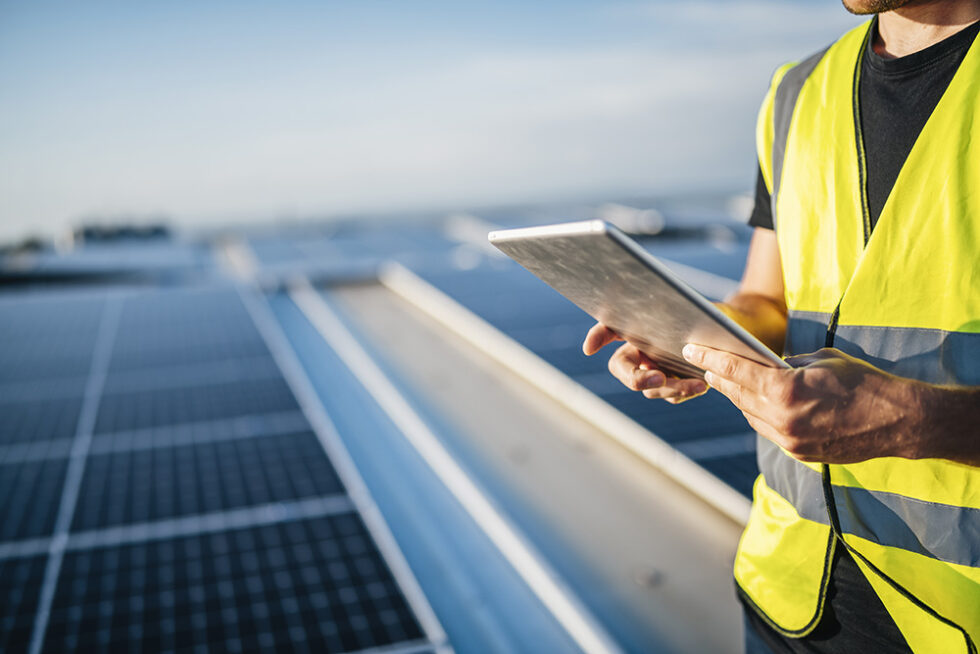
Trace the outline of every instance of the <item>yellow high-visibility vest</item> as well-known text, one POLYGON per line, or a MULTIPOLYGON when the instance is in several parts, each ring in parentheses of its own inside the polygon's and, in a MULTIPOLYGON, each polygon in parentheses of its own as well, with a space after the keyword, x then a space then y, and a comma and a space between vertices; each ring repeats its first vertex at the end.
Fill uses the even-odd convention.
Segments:
MULTIPOLYGON (((760 114, 756 138, 763 175, 770 191, 789 316, 785 354, 809 353, 829 344, 893 374, 936 384, 980 385, 980 39, 974 42, 908 155, 872 233, 869 224, 858 96, 859 65, 871 22, 849 32, 823 52, 777 70, 760 114)), ((802 464, 770 441, 759 438, 760 475, 755 483, 753 508, 736 557, 735 576, 744 597, 770 625, 787 636, 806 636, 820 621, 835 547, 847 547, 914 652, 973 652, 980 643, 980 468, 940 459, 913 460, 885 457, 848 465, 802 464)), ((980 440, 980 425, 962 425, 962 438, 980 440)))

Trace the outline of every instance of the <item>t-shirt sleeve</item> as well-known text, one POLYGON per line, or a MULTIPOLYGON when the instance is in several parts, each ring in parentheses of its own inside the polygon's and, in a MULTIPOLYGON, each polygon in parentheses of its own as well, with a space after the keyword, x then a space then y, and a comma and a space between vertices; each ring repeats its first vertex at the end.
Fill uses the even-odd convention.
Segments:
POLYGON ((748 221, 750 226, 774 230, 771 206, 771 197, 769 192, 760 166, 757 176, 754 207, 748 221))

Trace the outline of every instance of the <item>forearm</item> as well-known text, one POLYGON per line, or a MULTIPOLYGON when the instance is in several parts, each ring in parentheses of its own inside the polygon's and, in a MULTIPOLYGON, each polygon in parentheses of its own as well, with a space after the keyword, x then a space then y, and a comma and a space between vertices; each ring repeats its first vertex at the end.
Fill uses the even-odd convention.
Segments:
POLYGON ((917 446, 912 453, 912 458, 941 458, 980 467, 980 387, 956 387, 922 384, 918 390, 918 415, 912 426, 912 437, 917 446))
POLYGON ((787 319, 787 314, 785 304, 767 296, 739 291, 722 302, 715 304, 725 313, 775 352, 780 355, 783 351, 787 319))
POLYGON ((723 302, 718 304, 719 308, 779 355, 783 353, 787 316, 782 277, 782 270, 777 241, 774 232, 768 229, 756 228, 751 241, 744 271, 737 291, 723 302))

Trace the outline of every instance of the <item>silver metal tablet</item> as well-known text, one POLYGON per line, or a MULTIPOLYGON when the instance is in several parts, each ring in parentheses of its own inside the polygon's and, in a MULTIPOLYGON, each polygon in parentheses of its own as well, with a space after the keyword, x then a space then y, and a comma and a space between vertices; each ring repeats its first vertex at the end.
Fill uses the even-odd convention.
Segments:
POLYGON ((603 323, 661 364, 666 371, 683 376, 701 376, 703 371, 687 362, 680 353, 684 344, 693 343, 731 352, 769 366, 789 367, 781 358, 680 279, 637 243, 611 224, 596 220, 535 227, 494 231, 488 237, 491 243, 596 319, 603 323))

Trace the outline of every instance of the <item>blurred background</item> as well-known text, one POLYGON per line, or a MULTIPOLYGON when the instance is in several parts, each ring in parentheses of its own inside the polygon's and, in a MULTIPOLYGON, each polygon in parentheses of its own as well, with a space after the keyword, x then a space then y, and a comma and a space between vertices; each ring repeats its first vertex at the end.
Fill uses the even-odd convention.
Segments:
POLYGON ((742 625, 729 570, 756 472, 753 435, 739 413, 715 393, 675 408, 627 392, 604 371, 607 354, 586 359, 578 348, 590 318, 487 245, 490 229, 602 217, 624 228, 701 293, 718 300, 734 289, 745 260, 755 177, 754 116, 777 65, 806 56, 857 23, 837 2, 708 0, 635 2, 326 2, 0 3, 0 651, 671 652, 740 651, 742 625))

